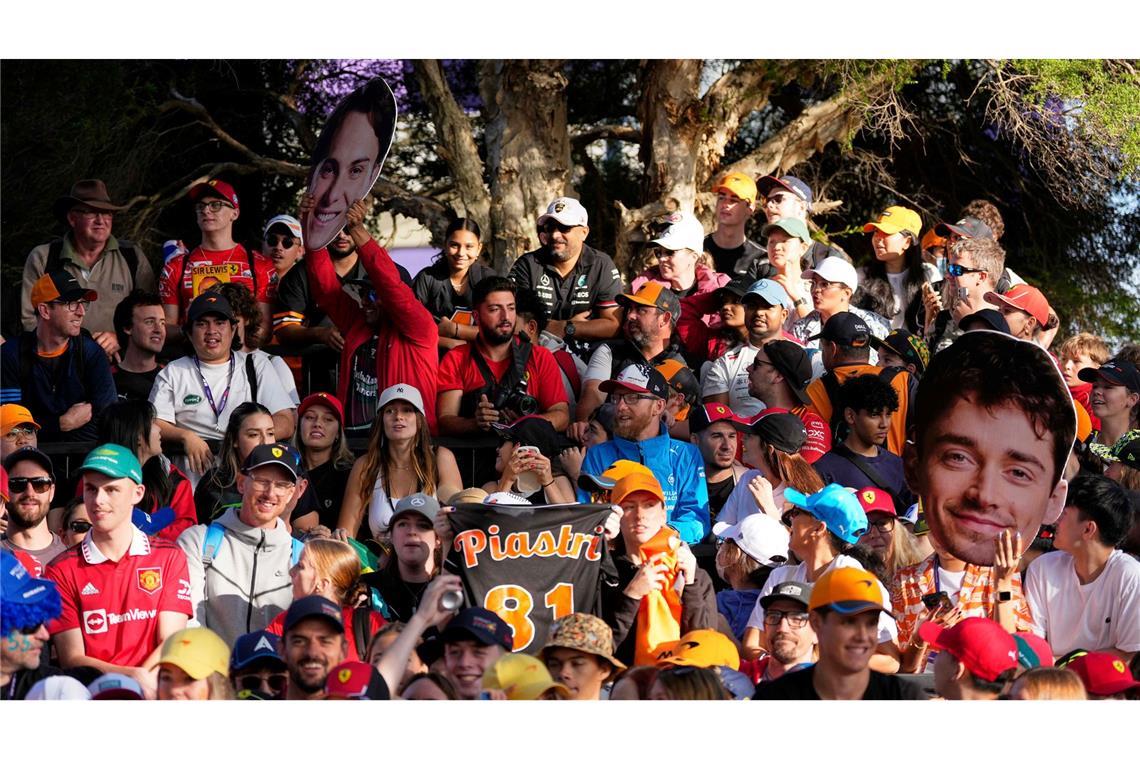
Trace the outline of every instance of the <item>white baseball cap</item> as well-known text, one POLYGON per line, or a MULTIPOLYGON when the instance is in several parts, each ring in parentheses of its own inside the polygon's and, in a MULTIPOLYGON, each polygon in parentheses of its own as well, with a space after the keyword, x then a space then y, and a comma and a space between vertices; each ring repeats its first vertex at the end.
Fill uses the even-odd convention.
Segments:
POLYGON ((275 225, 279 224, 285 226, 293 236, 300 240, 302 239, 302 227, 299 221, 295 218, 289 215, 276 215, 268 221, 263 232, 263 237, 268 234, 269 230, 275 225))
POLYGON ((545 214, 541 215, 536 222, 540 228, 548 219, 553 219, 564 226, 588 226, 588 215, 586 210, 578 200, 568 197, 559 197, 550 203, 545 214))
POLYGON ((801 275, 802 279, 810 280, 814 274, 826 281, 834 283, 842 283, 854 292, 858 285, 858 275, 853 265, 836 256, 828 256, 814 268, 803 271, 801 275))
POLYGON ((25 699, 30 701, 57 700, 91 700, 91 695, 87 688, 78 680, 69 676, 58 675, 45 678, 35 683, 28 692, 25 699))
POLYGON ((668 225, 658 238, 648 241, 651 243, 673 251, 687 249, 699 252, 703 252, 705 232, 700 222, 691 214, 684 212, 678 212, 668 216, 668 225))
POLYGON ((381 410, 389 403, 395 400, 403 400, 413 405, 422 414, 426 414, 421 393, 418 389, 411 385, 402 383, 387 387, 380 395, 377 406, 377 410, 381 410))
POLYGON ((766 567, 775 567, 785 563, 789 555, 789 531, 773 518, 761 513, 756 513, 747 516, 735 524, 719 522, 713 527, 713 534, 722 540, 733 539, 744 553, 766 567))
POLYGON ((529 505, 533 504, 520 494, 511 492, 497 491, 489 494, 484 500, 483 504, 529 505))

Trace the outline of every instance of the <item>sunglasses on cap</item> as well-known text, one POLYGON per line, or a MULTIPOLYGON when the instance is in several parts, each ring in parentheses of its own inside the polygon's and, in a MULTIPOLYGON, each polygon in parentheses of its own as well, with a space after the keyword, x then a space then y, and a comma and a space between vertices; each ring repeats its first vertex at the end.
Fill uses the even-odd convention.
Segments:
POLYGON ((81 520, 75 520, 68 523, 68 529, 73 533, 83 533, 87 532, 91 529, 92 525, 90 522, 81 520))
POLYGON ((9 488, 12 495, 23 493, 30 483, 35 493, 42 494, 46 492, 52 485, 55 481, 50 477, 46 476, 30 477, 17 477, 9 479, 9 488))
POLYGON ((947 273, 952 277, 959 277, 969 273, 984 273, 986 270, 974 268, 970 268, 957 264, 949 264, 947 267, 947 273))
POLYGON ((273 247, 280 245, 285 250, 290 250, 297 241, 292 235, 273 234, 269 234, 265 236, 265 242, 268 246, 273 247))
POLYGON ((287 675, 282 673, 268 675, 252 674, 244 675, 237 679, 237 684, 240 691, 265 691, 263 685, 273 692, 283 692, 287 687, 287 675))

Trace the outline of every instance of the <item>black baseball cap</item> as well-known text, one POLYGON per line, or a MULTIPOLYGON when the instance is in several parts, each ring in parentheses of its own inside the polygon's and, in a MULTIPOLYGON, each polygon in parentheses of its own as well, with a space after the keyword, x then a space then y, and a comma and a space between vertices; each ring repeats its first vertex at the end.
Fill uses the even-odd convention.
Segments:
POLYGON ((798 453, 808 438, 806 429, 801 419, 787 410, 773 407, 764 410, 750 419, 734 423, 738 430, 756 435, 779 450, 789 454, 798 453))
POLYGON ((806 610, 808 606, 813 586, 809 584, 793 581, 788 581, 776 585, 770 593, 759 600, 761 606, 764 610, 772 603, 779 600, 788 600, 803 604, 806 610))
POLYGON ((566 436, 558 432, 546 418, 539 415, 528 415, 519 418, 510 424, 492 423, 492 428, 501 438, 524 445, 537 447, 544 456, 553 458, 566 449, 578 445, 566 436))
POLYGON ((3 465, 4 469, 10 473, 15 465, 20 462, 27 460, 34 461, 47 471, 48 475, 54 480, 54 469, 50 458, 42 451, 36 447, 26 446, 18 449, 9 454, 4 460, 3 465))
POLYGON ((265 630, 259 630, 239 636, 235 641, 231 652, 230 663, 231 672, 248 667, 255 663, 260 663, 264 666, 284 670, 285 665, 278 651, 279 637, 265 630))
POLYGON ((965 316, 958 323, 959 331, 966 332, 971 325, 977 325, 984 329, 1000 332, 1007 335, 1011 335, 1008 323, 998 310, 989 308, 983 308, 965 316))
POLYGON ((788 386, 802 405, 810 405, 811 399, 805 391, 812 379, 812 371, 811 362, 805 350, 794 342, 786 340, 777 340, 765 344, 761 349, 766 355, 768 360, 787 382, 788 386))
POLYGON ((306 477, 300 453, 288 444, 280 443, 268 443, 256 446, 247 457, 241 468, 242 473, 247 475, 253 470, 259 467, 271 464, 278 464, 290 471, 295 481, 306 477))
POLYGON ((478 607, 466 607, 457 614, 446 626, 440 634, 440 642, 445 643, 469 640, 474 640, 484 645, 499 645, 509 652, 513 649, 513 638, 510 627, 497 615, 486 608, 478 607))
POLYGON ((302 620, 314 617, 322 617, 335 626, 341 633, 345 632, 343 618, 340 607, 332 601, 319 595, 310 595, 294 601, 287 610, 282 632, 287 632, 302 620))
POLYGON ((822 338, 843 346, 857 348, 869 345, 871 333, 867 323, 859 316, 849 311, 835 314, 828 319, 820 333, 808 338, 809 342, 822 338))
POLYGON ((747 275, 741 275, 734 278, 724 285, 716 289, 714 292, 718 297, 722 297, 726 294, 732 294, 739 298, 743 298, 755 280, 751 277, 747 275))
POLYGON ((885 339, 872 335, 870 342, 873 347, 878 350, 886 350, 902 358, 906 363, 915 365, 919 373, 924 372, 929 361, 930 355, 928 346, 922 338, 902 328, 891 331, 885 339))
POLYGON ((993 233, 989 226, 976 217, 965 217, 952 224, 941 222, 935 226, 934 230, 937 235, 947 239, 952 233, 965 238, 993 238, 993 233))
POLYGON ((188 325, 207 315, 218 315, 234 323, 235 319, 231 304, 225 296, 219 293, 207 292, 196 297, 191 303, 187 312, 186 320, 188 325))
POLYGON ((1135 365, 1129 362, 1114 359, 1096 368, 1087 367, 1079 371, 1078 376, 1080 380, 1087 382, 1093 382, 1099 377, 1114 385, 1122 385, 1132 392, 1140 393, 1140 372, 1135 365))

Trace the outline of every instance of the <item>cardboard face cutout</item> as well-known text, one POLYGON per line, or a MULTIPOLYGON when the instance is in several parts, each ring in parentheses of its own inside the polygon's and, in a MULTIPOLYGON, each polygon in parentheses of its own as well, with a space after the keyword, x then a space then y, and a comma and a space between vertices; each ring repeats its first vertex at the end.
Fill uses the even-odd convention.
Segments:
POLYGON ((352 204, 369 193, 379 176, 394 137, 397 117, 397 106, 394 94, 382 79, 373 79, 342 99, 329 115, 315 148, 308 190, 316 196, 316 207, 302 220, 305 248, 311 251, 326 247, 344 226, 346 212, 352 204))
POLYGON ((906 452, 907 481, 920 499, 934 541, 956 557, 977 565, 994 565, 995 542, 1004 530, 1020 532, 1023 547, 1028 547, 1043 523, 1054 523, 1064 505, 1068 486, 1062 475, 1076 435, 1076 414, 1071 396, 1053 359, 1037 344, 992 331, 967 332, 933 358, 916 394, 906 452))

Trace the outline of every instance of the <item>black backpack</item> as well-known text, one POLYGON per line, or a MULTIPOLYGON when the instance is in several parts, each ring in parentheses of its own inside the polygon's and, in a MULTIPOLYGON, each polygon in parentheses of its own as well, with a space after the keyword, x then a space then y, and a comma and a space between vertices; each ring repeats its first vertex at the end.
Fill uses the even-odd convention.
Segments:
MULTIPOLYGON (((845 438, 843 411, 841 404, 841 385, 833 371, 827 371, 820 377, 831 404, 831 416, 829 423, 834 441, 839 441, 845 438)), ((890 386, 895 376, 902 372, 908 371, 903 367, 898 366, 884 367, 877 375, 890 386)))

